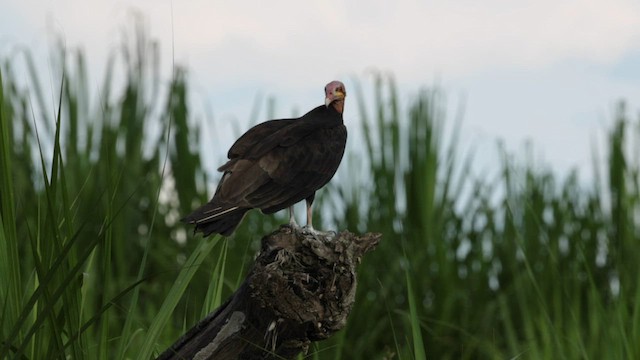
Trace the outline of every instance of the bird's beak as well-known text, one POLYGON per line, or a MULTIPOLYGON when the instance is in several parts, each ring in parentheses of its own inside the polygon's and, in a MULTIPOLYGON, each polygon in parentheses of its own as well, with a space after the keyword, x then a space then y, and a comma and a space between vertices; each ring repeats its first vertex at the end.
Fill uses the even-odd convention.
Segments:
POLYGON ((346 94, 342 91, 338 90, 334 90, 333 93, 325 98, 325 104, 327 107, 333 102, 339 100, 344 100, 346 96, 346 94))

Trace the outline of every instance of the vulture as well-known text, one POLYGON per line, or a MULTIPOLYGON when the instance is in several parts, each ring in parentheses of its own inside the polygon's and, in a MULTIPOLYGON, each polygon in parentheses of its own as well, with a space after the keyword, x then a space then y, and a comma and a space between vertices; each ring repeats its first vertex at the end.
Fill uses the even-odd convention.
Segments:
POLYGON ((212 200, 181 220, 187 223, 195 225, 195 232, 202 232, 204 236, 214 234, 231 235, 248 211, 255 208, 260 209, 265 214, 270 214, 289 207, 290 225, 297 228, 292 208, 295 203, 306 200, 307 212, 307 223, 305 230, 316 234, 312 222, 312 205, 316 191, 329 182, 336 172, 344 154, 348 132, 343 122, 343 114, 346 92, 344 84, 339 81, 333 81, 325 86, 325 104, 317 107, 298 118, 270 120, 252 127, 237 140, 228 151, 228 161, 217 170, 223 173, 212 200))

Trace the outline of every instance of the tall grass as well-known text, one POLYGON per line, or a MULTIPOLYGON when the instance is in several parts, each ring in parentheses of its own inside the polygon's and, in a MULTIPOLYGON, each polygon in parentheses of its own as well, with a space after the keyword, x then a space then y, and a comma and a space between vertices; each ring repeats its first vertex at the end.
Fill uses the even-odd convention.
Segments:
MULTIPOLYGON (((640 278, 635 275, 639 254, 640 181, 637 157, 640 123, 631 121, 622 105, 615 115, 605 151, 607 162, 599 164, 593 185, 582 187, 575 173, 563 178, 544 165, 503 152, 502 167, 481 175, 472 172, 473 151, 460 147, 461 116, 448 116, 442 90, 422 90, 406 105, 400 102, 393 79, 376 75, 371 99, 360 89, 356 94, 362 128, 349 127, 351 132, 363 131, 363 148, 351 148, 339 177, 319 197, 319 203, 339 229, 383 232, 384 238, 376 251, 365 257, 359 271, 359 295, 345 330, 329 340, 314 346, 309 356, 316 359, 426 358, 445 359, 510 358, 553 359, 594 358, 640 358, 640 278)), ((52 94, 44 93, 29 54, 1 62, 0 84, 0 358, 149 358, 163 350, 198 320, 221 303, 240 284, 259 238, 285 221, 282 214, 271 218, 252 212, 230 240, 196 238, 176 219, 207 199, 207 179, 199 149, 199 126, 189 108, 188 72, 177 68, 168 82, 159 81, 158 45, 139 34, 135 43, 125 46, 111 59, 103 83, 93 99, 82 53, 60 53, 61 73, 52 94), (27 84, 17 83, 14 67, 25 63, 27 84), (112 85, 119 65, 126 75, 123 87, 112 85)))
MULTIPOLYGON (((153 352, 161 351, 181 334, 184 318, 190 322, 198 318, 203 306, 199 302, 208 286, 189 286, 192 277, 205 284, 221 270, 209 255, 217 240, 185 242, 186 230, 176 224, 180 214, 189 210, 192 200, 203 201, 206 197, 204 189, 196 189, 195 182, 205 176, 193 149, 179 139, 187 125, 185 76, 179 69, 172 80, 163 105, 156 102, 163 90, 155 77, 158 71, 157 45, 140 36, 137 43, 120 51, 127 79, 122 90, 112 90, 113 58, 97 102, 92 105, 82 54, 61 54, 63 68, 54 107, 32 100, 46 98, 32 82, 21 88, 14 79, 11 62, 5 62, 2 71, 2 207, 1 238, 2 254, 0 338, 0 357, 53 358, 125 358, 150 357, 153 352), (152 117, 159 106, 164 111, 161 117, 152 117), (181 176, 173 176, 174 168, 179 168, 181 176), (153 126, 160 129, 154 137, 153 126), (175 182, 182 191, 175 192, 175 182)), ((31 63, 29 52, 23 56, 31 63)), ((208 308, 218 305, 210 302, 208 308)))
MULTIPOLYGON (((404 113, 397 111, 394 81, 379 76, 376 90, 389 96, 378 96, 371 108, 362 103, 365 124, 378 124, 374 129, 365 128, 374 190, 362 195, 370 204, 365 229, 385 233, 385 239, 375 253, 365 259, 360 271, 360 290, 356 310, 348 325, 344 351, 351 357, 376 357, 385 346, 392 350, 390 329, 404 329, 406 341, 398 348, 400 358, 420 357, 412 347, 424 340, 415 338, 416 315, 421 323, 428 358, 636 358, 640 349, 633 340, 637 334, 639 280, 633 269, 640 247, 637 218, 639 213, 638 162, 629 150, 629 130, 635 131, 632 141, 640 140, 638 123, 632 124, 622 106, 617 112, 608 143, 609 162, 597 165, 608 177, 595 182, 590 188, 581 187, 575 172, 562 180, 549 169, 526 158, 519 161, 503 151, 503 167, 481 177, 470 172, 473 156, 458 147, 460 123, 456 117, 451 123, 445 113, 443 94, 438 89, 421 92, 404 113), (390 299, 397 311, 389 315, 382 304, 390 299), (411 279, 402 282, 406 269, 413 275, 411 279), (416 302, 421 305, 416 313, 411 305, 416 302)), ((347 216, 341 226, 354 228, 362 220, 347 216)))

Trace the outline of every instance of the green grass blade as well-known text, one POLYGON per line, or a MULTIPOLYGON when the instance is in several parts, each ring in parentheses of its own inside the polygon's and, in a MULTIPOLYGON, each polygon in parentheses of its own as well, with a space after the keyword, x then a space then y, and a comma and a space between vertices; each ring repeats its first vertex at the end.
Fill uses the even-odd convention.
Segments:
POLYGON ((200 240, 197 247, 185 263, 183 267, 170 290, 166 296, 158 313, 149 328, 143 344, 136 358, 145 359, 149 359, 157 348, 157 341, 162 331, 167 324, 173 311, 184 293, 190 281, 205 259, 221 237, 217 234, 215 237, 200 240))
POLYGON ((407 295, 409 306, 409 320, 411 328, 411 332, 413 345, 413 355, 416 360, 426 360, 426 355, 422 332, 416 302, 416 295, 414 292, 410 275, 408 269, 405 269, 405 275, 407 287, 407 295))
POLYGON ((16 217, 13 180, 11 174, 13 174, 12 168, 13 138, 11 123, 6 110, 3 77, 0 68, 0 173, 3 173, 0 177, 0 205, 0 306, 2 306, 4 315, 0 321, 0 334, 3 339, 6 335, 7 326, 14 322, 21 306, 21 298, 23 293, 19 259, 19 242, 16 229, 16 217))

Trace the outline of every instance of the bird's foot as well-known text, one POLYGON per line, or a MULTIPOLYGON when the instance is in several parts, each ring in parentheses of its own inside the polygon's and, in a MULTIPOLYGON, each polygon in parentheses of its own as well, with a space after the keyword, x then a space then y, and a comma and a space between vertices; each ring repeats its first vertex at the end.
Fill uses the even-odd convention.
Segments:
POLYGON ((314 229, 313 226, 307 225, 306 225, 301 228, 301 232, 304 234, 312 235, 314 238, 319 239, 319 237, 329 240, 333 239, 337 234, 335 231, 322 231, 314 229))
POLYGON ((286 223, 281 225, 281 227, 287 228, 291 229, 292 232, 301 232, 303 228, 296 223, 294 222, 292 223, 286 223))
POLYGON ((301 229, 301 228, 298 224, 293 216, 291 216, 288 223, 284 224, 283 224, 280 226, 287 227, 288 227, 294 230, 300 231, 301 229))

